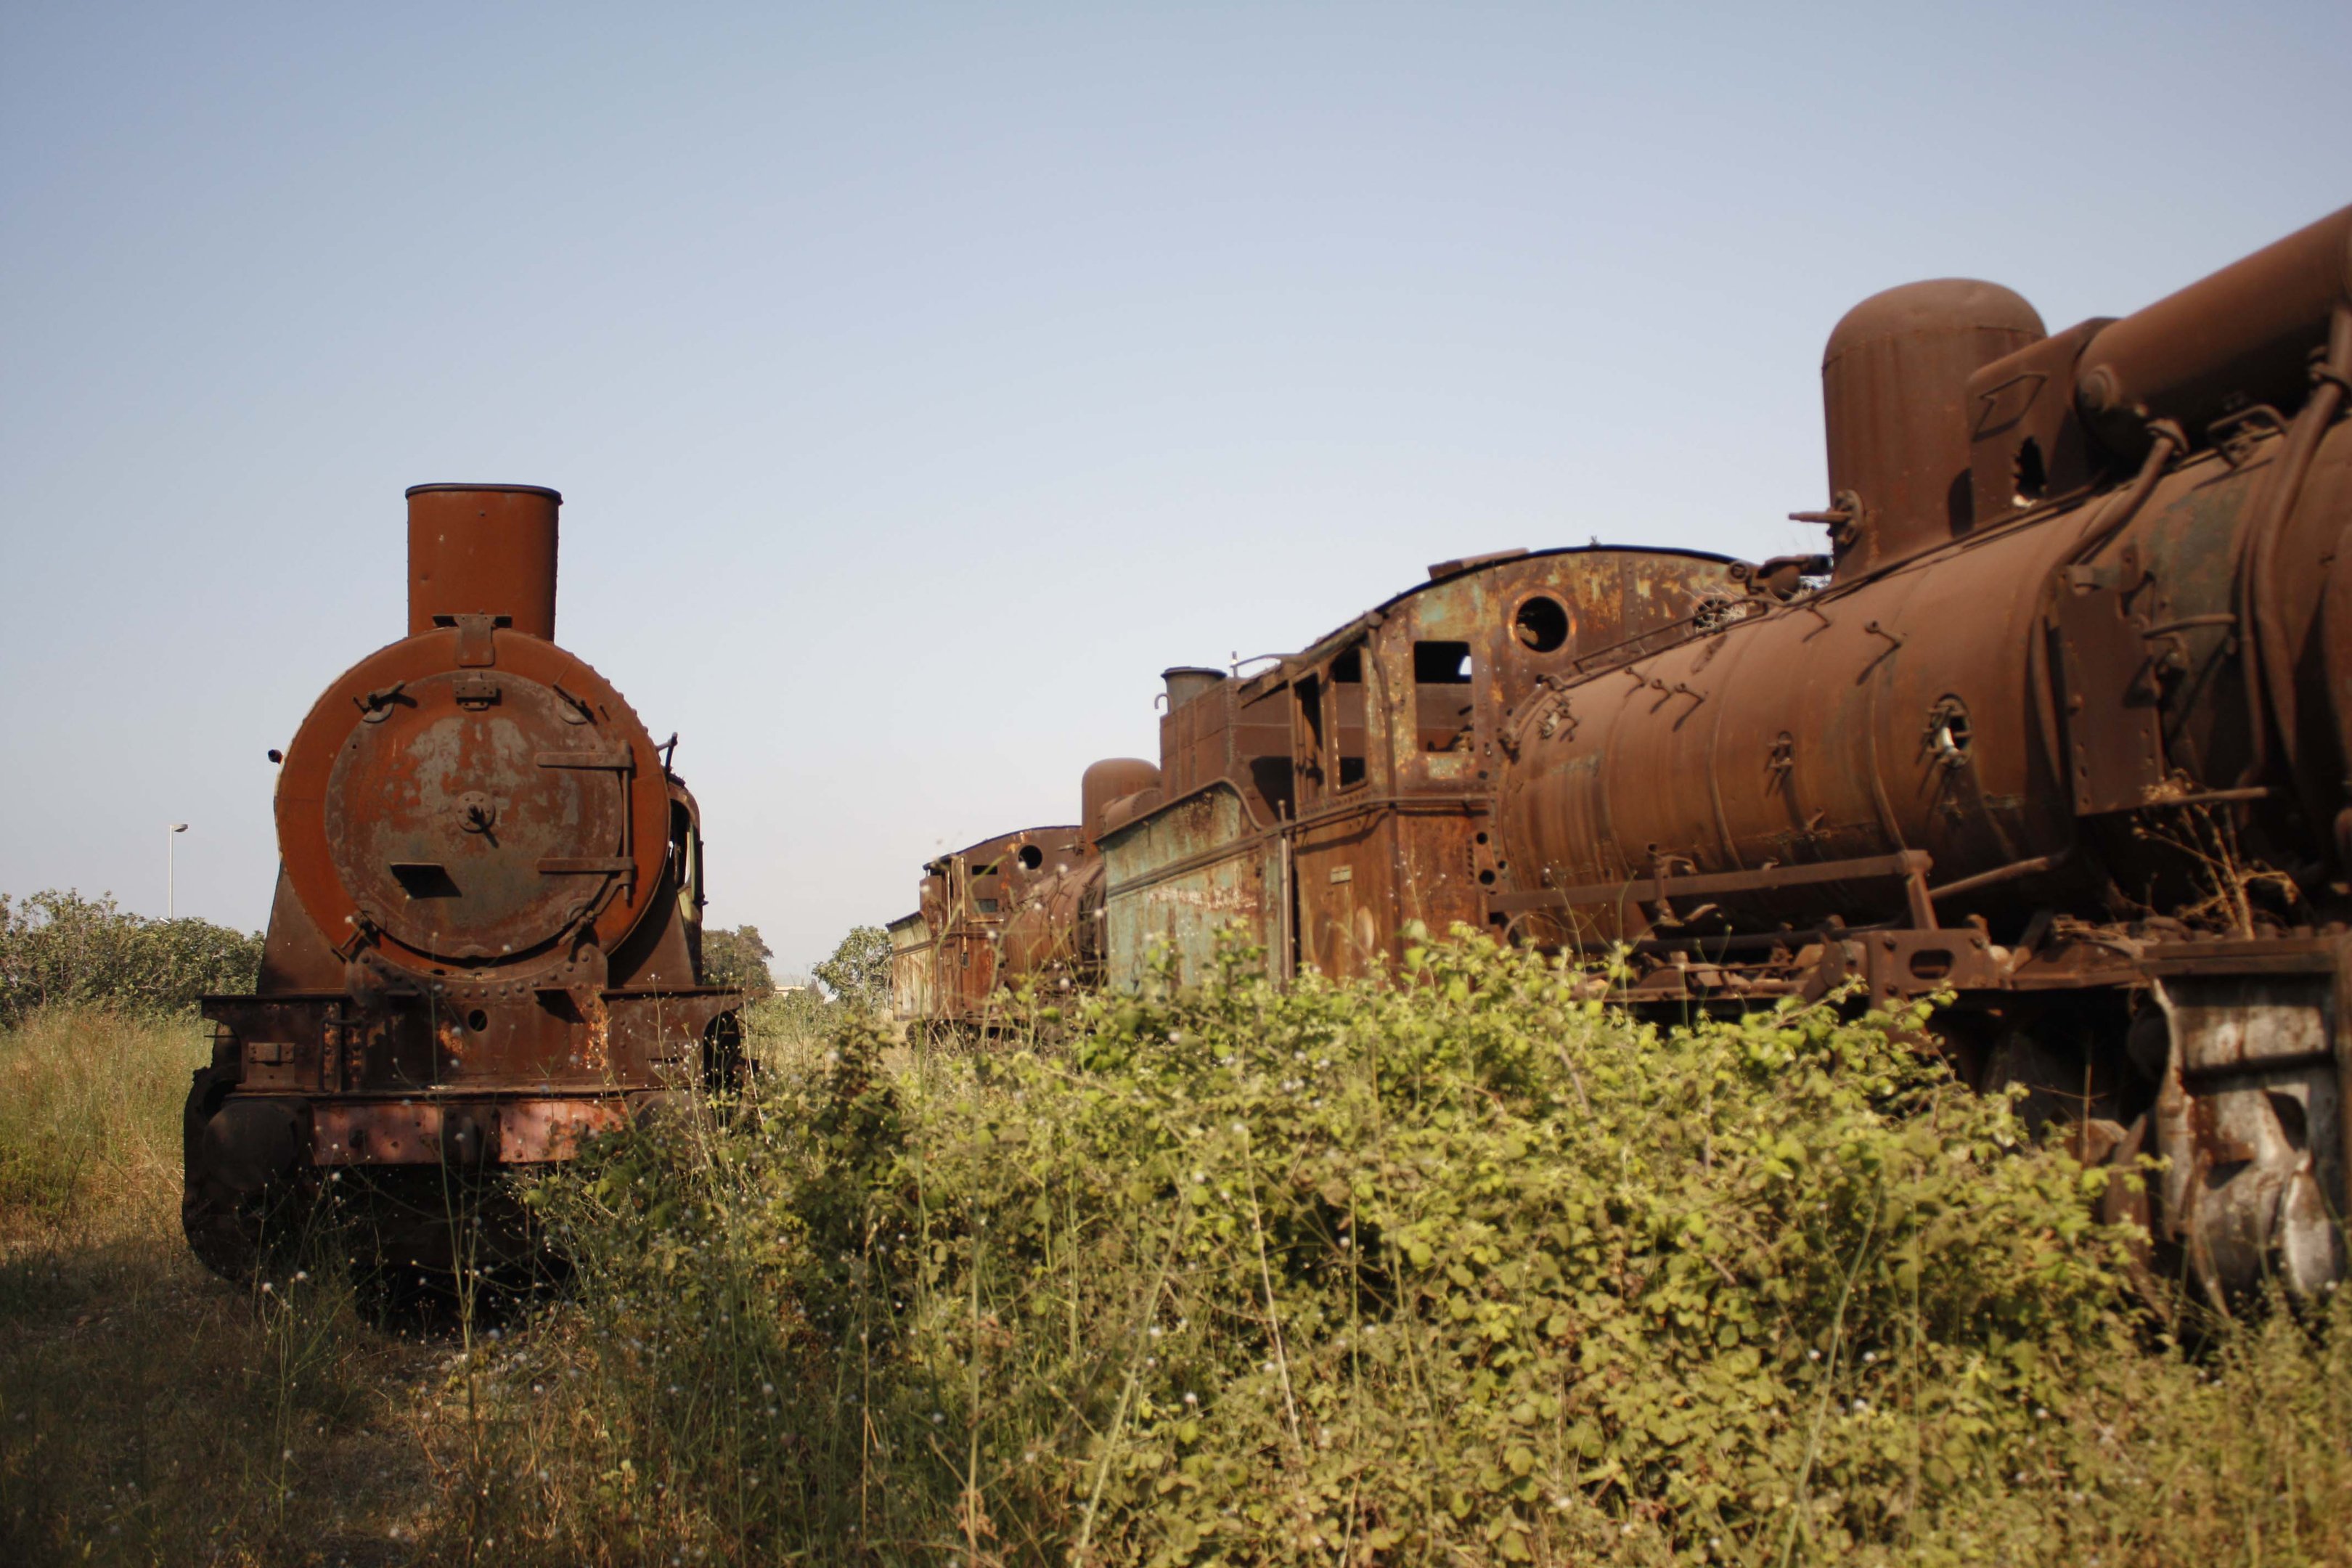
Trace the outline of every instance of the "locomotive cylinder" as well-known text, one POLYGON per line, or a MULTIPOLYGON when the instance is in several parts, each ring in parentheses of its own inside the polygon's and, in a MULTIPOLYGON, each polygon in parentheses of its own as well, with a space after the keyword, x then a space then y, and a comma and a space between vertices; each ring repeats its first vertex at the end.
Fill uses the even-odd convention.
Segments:
POLYGON ((1830 488, 1840 520, 1835 542, 1837 577, 1843 581, 1965 533, 1974 524, 1969 428, 1963 407, 1969 379, 1981 367, 2045 336, 2041 317, 2022 297, 2000 285, 1967 279, 1937 279, 1890 289, 1860 302, 1841 320, 1828 340, 1822 366, 1830 488))
POLYGON ((547 641, 554 640, 560 492, 537 486, 437 483, 407 489, 409 565, 409 636, 419 635, 467 614, 502 616, 509 628, 547 641))

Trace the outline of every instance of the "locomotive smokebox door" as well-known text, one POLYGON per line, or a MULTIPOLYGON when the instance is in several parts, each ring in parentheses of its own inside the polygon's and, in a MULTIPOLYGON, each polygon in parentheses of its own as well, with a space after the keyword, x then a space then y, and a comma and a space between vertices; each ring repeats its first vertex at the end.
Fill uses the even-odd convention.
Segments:
POLYGON ((608 880, 634 869, 625 854, 633 762, 626 743, 598 743, 597 725, 581 725, 576 709, 549 686, 502 671, 495 704, 478 702, 479 679, 452 672, 409 682, 383 721, 352 727, 330 773, 326 828, 333 866, 370 921, 411 949, 452 960, 498 956, 550 944, 600 904, 608 880))

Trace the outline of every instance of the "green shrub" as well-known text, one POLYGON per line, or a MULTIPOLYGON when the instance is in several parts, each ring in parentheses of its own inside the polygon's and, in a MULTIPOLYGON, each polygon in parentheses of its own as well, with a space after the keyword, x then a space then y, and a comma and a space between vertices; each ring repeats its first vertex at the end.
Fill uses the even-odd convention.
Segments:
POLYGON ((264 940, 192 917, 161 921, 120 910, 110 896, 90 900, 75 892, 50 889, 30 895, 18 903, 0 894, 0 1023, 17 1021, 41 1007, 94 1005, 132 1011, 166 1011, 187 1007, 201 994, 248 991, 256 984, 264 940))
POLYGON ((747 997, 755 1001, 772 995, 777 989, 767 962, 773 954, 755 927, 747 924, 731 931, 715 928, 706 929, 701 939, 703 983, 709 985, 732 987, 744 992, 747 997))
POLYGON ((890 999, 892 951, 889 934, 880 927, 858 926, 845 935, 830 959, 814 965, 814 975, 835 999, 857 1008, 878 1012, 890 999))
MULTIPOLYGON (((572 1317, 520 1352, 512 1378, 548 1391, 510 1406, 512 1442, 561 1456, 497 1527, 508 1546, 560 1560, 640 1561, 695 1542, 728 1556, 1040 1563, 1561 1562, 2012 1561, 2131 1541, 2159 1516, 2116 1437, 2205 1375, 2135 1336, 2119 1235, 2093 1222, 2101 1176, 2022 1140, 2007 1101, 1970 1096, 1889 1034, 1895 1019, 1848 1025, 1824 1007, 1654 1031, 1582 1000, 1574 974, 1478 941, 1415 951, 1400 988, 1304 981, 1279 994, 1235 953, 1215 984, 1039 1016, 1071 1046, 898 1059, 870 1025, 845 1026, 824 1053, 778 1064, 726 1120, 685 1120, 608 1143, 535 1194, 582 1270, 572 1317)), ((2264 1504, 2292 1521, 2347 1494, 2341 1476, 2264 1504)), ((2317 1387, 2299 1428, 2324 1433, 2347 1399, 2317 1387)))

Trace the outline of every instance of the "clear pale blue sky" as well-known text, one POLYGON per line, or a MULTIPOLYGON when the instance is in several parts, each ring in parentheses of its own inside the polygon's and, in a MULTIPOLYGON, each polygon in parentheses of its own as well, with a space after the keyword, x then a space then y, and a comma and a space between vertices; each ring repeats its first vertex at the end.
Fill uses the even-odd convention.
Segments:
POLYGON ((908 908, 918 863, 940 846, 1075 814, 1077 773, 1097 755, 1154 754, 1159 669, 1297 646, 1454 554, 1604 538, 1769 555, 1810 541, 1783 513, 1822 502, 1817 360, 1828 328, 1860 296, 1919 276, 1980 275, 2020 289, 2055 327, 2133 308, 2352 199, 2352 5, 1351 6, 112 5, 9 3, 0 38, 0 891, 71 885, 161 912, 164 822, 181 818, 181 910, 252 928, 265 921, 274 861, 268 763, 331 676, 403 629, 403 487, 454 478, 550 483, 566 493, 559 630, 667 735, 707 811, 715 920, 757 922, 789 968, 824 955, 845 928, 908 908))

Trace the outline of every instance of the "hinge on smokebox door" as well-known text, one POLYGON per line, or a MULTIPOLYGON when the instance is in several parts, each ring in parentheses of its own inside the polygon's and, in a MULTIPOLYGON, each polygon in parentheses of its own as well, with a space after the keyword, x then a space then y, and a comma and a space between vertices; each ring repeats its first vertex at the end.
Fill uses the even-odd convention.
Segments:
POLYGON ((451 616, 435 616, 434 620, 436 626, 455 627, 458 634, 456 664, 461 668, 488 668, 496 665, 494 629, 511 626, 511 616, 485 614, 461 614, 451 616))
POLYGON ((536 868, 541 875, 613 875, 618 878, 625 898, 633 901, 635 886, 635 865, 631 849, 633 833, 630 792, 635 763, 631 748, 625 742, 616 748, 544 751, 536 753, 536 765, 542 768, 618 772, 622 776, 623 854, 610 857, 546 857, 539 860, 536 868))

